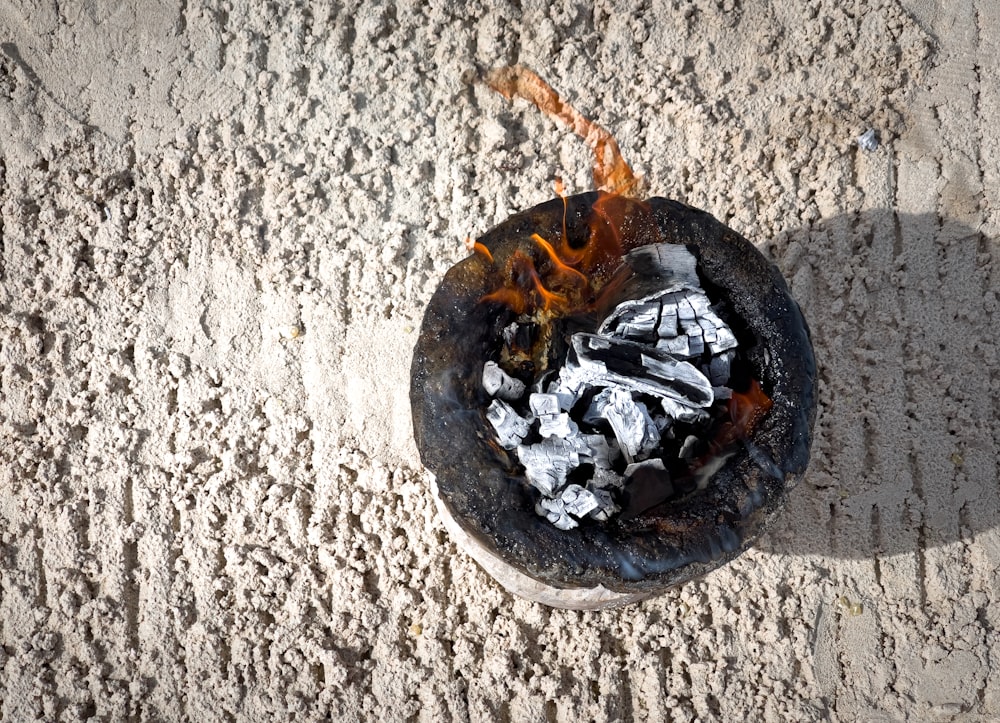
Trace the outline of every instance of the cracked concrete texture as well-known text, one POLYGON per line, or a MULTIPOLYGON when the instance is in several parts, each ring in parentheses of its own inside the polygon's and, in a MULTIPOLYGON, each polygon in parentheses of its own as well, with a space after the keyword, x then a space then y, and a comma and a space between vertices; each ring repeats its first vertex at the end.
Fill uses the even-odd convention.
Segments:
POLYGON ((535 719, 992 720, 1000 716, 1000 509, 996 322, 1000 225, 997 40, 1000 11, 991 2, 877 2, 853 9, 840 3, 692 2, 471 4, 462 14, 445 5, 353 3, 335 8, 260 3, 65 6, 13 0, 0 13, 0 715, 5 720, 535 719), (638 606, 597 613, 555 611, 509 597, 449 541, 431 503, 409 428, 407 367, 423 307, 445 270, 465 254, 461 241, 548 197, 557 174, 574 191, 588 188, 590 162, 582 145, 523 103, 509 104, 473 81, 482 68, 513 61, 528 64, 611 132, 654 192, 702 207, 754 240, 781 268, 811 322, 820 368, 820 412, 811 467, 782 520, 755 550, 695 583, 638 606), (853 140, 869 126, 880 134, 879 149, 863 153, 853 140))

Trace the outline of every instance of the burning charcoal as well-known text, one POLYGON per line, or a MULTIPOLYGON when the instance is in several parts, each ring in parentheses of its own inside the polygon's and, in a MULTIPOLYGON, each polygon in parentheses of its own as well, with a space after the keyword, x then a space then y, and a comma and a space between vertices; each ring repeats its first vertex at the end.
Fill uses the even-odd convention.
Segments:
POLYGON ((677 303, 677 313, 679 322, 683 328, 686 324, 694 323, 697 317, 696 311, 691 301, 693 294, 686 294, 679 297, 677 303))
POLYGON ((529 406, 533 414, 537 417, 559 414, 560 410, 559 400, 556 394, 532 393, 529 398, 529 406))
MULTIPOLYGON (((585 381, 594 386, 606 386, 617 385, 676 402, 678 406, 689 408, 691 412, 679 418, 697 419, 703 416, 698 408, 711 406, 713 399, 710 382, 694 367, 652 347, 612 338, 600 337, 592 334, 578 333, 571 338, 571 347, 579 368, 570 372, 574 382, 585 381)), ((569 359, 566 366, 571 366, 569 359)))
POLYGON ((598 521, 606 521, 619 512, 619 507, 615 503, 609 490, 599 487, 591 486, 589 490, 598 503, 596 508, 590 512, 590 517, 598 521))
POLYGON ((679 358, 685 358, 691 356, 689 340, 685 334, 668 339, 660 339, 656 344, 656 348, 666 353, 679 358))
POLYGON ((487 361, 483 369, 482 384, 487 393, 494 397, 508 401, 514 401, 522 397, 526 388, 523 382, 510 376, 493 361, 487 361))
POLYGON ((701 335, 701 331, 700 327, 697 323, 693 323, 685 329, 687 333, 689 352, 690 357, 694 358, 699 357, 704 353, 705 348, 704 341, 701 335))
POLYGON ((572 393, 562 391, 554 370, 549 370, 533 387, 533 393, 544 393, 556 396, 559 409, 563 411, 569 411, 577 401, 577 396, 572 393))
POLYGON ((560 499, 564 502, 566 512, 580 518, 585 516, 594 510, 599 507, 600 503, 594 493, 576 484, 570 484, 561 494, 560 499))
POLYGON ((507 449, 512 449, 518 446, 531 429, 528 422, 517 414, 510 405, 503 401, 495 398, 487 409, 486 416, 496 431, 500 445, 507 449))
POLYGON ((591 435, 583 435, 584 442, 586 443, 588 451, 584 453, 586 461, 592 463, 596 469, 610 469, 613 461, 612 450, 606 437, 600 434, 593 434, 591 435))
POLYGON ((529 399, 529 405, 532 412, 540 423, 539 433, 544 437, 559 437, 564 439, 578 434, 579 430, 575 422, 570 419, 568 414, 560 412, 560 395, 554 394, 532 393, 529 399))
POLYGON ((578 526, 577 521, 570 517, 566 510, 566 506, 562 499, 554 499, 542 498, 536 505, 535 509, 537 514, 544 517, 555 526, 562 530, 569 530, 578 526))
POLYGON ((648 298, 636 301, 624 302, 617 307, 611 316, 602 323, 599 333, 603 335, 610 335, 640 341, 655 341, 660 318, 660 302, 655 298, 648 298))
POLYGON ((664 278, 663 283, 664 287, 673 286, 692 288, 700 288, 696 267, 696 258, 684 245, 663 243, 643 246, 629 252, 625 257, 625 261, 634 268, 641 269, 645 268, 656 272, 664 278))
POLYGON ((565 484, 568 473, 579 465, 579 453, 572 443, 558 438, 550 437, 537 444, 528 446, 524 445, 517 446, 517 454, 520 461, 525 468, 528 481, 545 496, 550 497, 565 484))
POLYGON ((631 463, 638 459, 642 459, 649 455, 660 442, 660 435, 645 405, 632 399, 631 394, 623 388, 615 386, 605 390, 596 396, 591 409, 609 422, 627 462, 631 463))
POLYGON ((701 329, 701 336, 706 344, 710 344, 717 341, 717 327, 708 316, 703 316, 698 318, 698 323, 701 329))
POLYGON ((676 295, 670 294, 671 298, 662 300, 660 322, 657 328, 657 334, 660 339, 666 339, 676 337, 678 333, 678 320, 676 303, 673 298, 676 295))
POLYGON ((626 481, 622 496, 622 511, 620 517, 623 520, 631 519, 649 509, 669 499, 674 493, 674 488, 669 474, 666 470, 662 460, 652 459, 629 465, 625 470, 626 481))
POLYGON ((540 423, 539 432, 543 437, 555 437, 565 439, 579 434, 579 429, 575 422, 572 421, 567 413, 561 413, 553 415, 545 415, 538 418, 540 423))
POLYGON ((621 488, 624 483, 624 478, 616 472, 610 469, 595 468, 593 476, 588 483, 589 487, 593 489, 598 489, 621 488))
POLYGON ((713 356, 708 366, 707 375, 714 387, 722 386, 728 383, 731 371, 731 364, 734 353, 731 351, 727 351, 720 354, 713 356))
POLYGON ((714 312, 711 311, 710 306, 711 302, 701 289, 697 289, 688 293, 686 296, 688 302, 691 306, 695 313, 696 317, 702 317, 710 315, 714 316, 714 312))

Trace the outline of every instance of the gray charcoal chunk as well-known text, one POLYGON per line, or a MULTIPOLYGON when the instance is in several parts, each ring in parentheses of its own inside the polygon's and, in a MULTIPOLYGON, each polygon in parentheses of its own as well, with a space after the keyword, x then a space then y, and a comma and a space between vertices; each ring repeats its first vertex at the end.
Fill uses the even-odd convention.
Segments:
POLYGON ((730 351, 726 351, 715 356, 713 356, 708 366, 708 371, 707 375, 714 387, 723 386, 727 384, 729 380, 731 372, 731 362, 734 354, 730 351))
POLYGON ((543 498, 535 505, 536 513, 544 517, 550 522, 558 528, 564 530, 569 530, 578 526, 578 522, 571 517, 567 512, 565 503, 560 499, 551 499, 543 498))
POLYGON ((604 488, 589 486, 588 488, 598 502, 597 507, 589 513, 591 518, 600 521, 606 521, 619 512, 620 508, 615 503, 610 490, 604 488))
POLYGON ((658 446, 660 441, 660 434, 645 405, 633 400, 629 392, 619 387, 611 387, 596 395, 593 404, 599 415, 608 421, 624 456, 629 463, 644 458, 658 446))
POLYGON ((660 302, 654 298, 647 298, 638 300, 622 302, 614 311, 601 325, 599 333, 603 335, 611 335, 641 341, 654 341, 657 335, 657 329, 660 318, 660 302))
POLYGON ((529 398, 529 406, 532 413, 536 416, 559 414, 560 409, 559 398, 554 394, 532 393, 529 398))
POLYGON ((579 429, 576 423, 570 419, 569 414, 565 413, 545 415, 538 416, 539 426, 539 433, 544 437, 556 437, 564 439, 568 439, 578 434, 579 429))
POLYGON ((483 367, 482 383, 486 392, 491 396, 508 401, 514 401, 522 397, 526 388, 524 382, 510 376, 493 361, 487 361, 483 367))
POLYGON ((666 353, 679 358, 687 358, 691 356, 689 339, 686 334, 668 339, 661 338, 656 344, 656 348, 666 353))
POLYGON ((564 503, 566 512, 578 518, 585 516, 595 509, 599 506, 599 501, 593 493, 579 485, 575 484, 570 484, 563 491, 560 498, 564 503))
POLYGON ((528 422, 517 414, 510 405, 500 399, 494 399, 486 411, 486 417, 496 431, 500 445, 507 449, 512 449, 518 446, 531 429, 528 422))
POLYGON ((601 434, 592 434, 588 435, 582 435, 588 451, 584 453, 585 459, 597 468, 604 469, 610 469, 613 461, 612 450, 606 437, 601 434))
POLYGON ((738 343, 735 337, 728 327, 724 325, 717 328, 717 340, 709 345, 710 352, 713 354, 718 354, 724 351, 735 349, 738 343))
POLYGON ((525 470, 528 481, 545 496, 551 497, 565 484, 568 473, 579 465, 579 453, 572 442, 552 437, 532 445, 521 445, 517 447, 517 455, 525 470))

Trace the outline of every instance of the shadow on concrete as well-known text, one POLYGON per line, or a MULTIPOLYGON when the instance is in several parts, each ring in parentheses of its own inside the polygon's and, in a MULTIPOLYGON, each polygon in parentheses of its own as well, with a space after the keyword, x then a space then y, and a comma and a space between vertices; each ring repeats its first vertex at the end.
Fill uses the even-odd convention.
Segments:
POLYGON ((792 491, 786 511, 758 544, 758 549, 777 554, 859 558, 910 553, 971 538, 1000 526, 1000 482, 997 420, 1000 416, 1000 369, 997 338, 1000 267, 998 242, 962 224, 932 215, 900 215, 888 210, 875 210, 823 220, 813 227, 786 234, 763 248, 786 276, 810 323, 819 371, 819 409, 809 470, 803 482, 792 491))

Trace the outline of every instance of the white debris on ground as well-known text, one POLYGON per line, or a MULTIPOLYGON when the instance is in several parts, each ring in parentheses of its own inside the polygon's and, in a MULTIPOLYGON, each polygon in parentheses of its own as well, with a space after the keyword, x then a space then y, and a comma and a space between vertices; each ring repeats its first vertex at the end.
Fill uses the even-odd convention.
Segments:
POLYGON ((879 142, 875 129, 870 128, 856 138, 856 142, 861 149, 870 152, 874 151, 879 147, 879 142))
MULTIPOLYGON (((596 333, 576 333, 571 337, 566 359, 557 376, 536 384, 525 400, 527 386, 489 360, 483 368, 483 387, 493 399, 486 413, 502 447, 515 450, 529 483, 541 494, 535 511, 562 530, 574 529, 584 517, 604 522, 620 513, 620 492, 639 470, 661 475, 665 486, 670 485, 663 449, 663 439, 672 439, 674 424, 706 422, 711 404, 732 394, 727 385, 738 340, 710 303, 697 278, 695 257, 683 245, 657 244, 635 249, 625 257, 630 265, 654 270, 663 280, 662 289, 643 298, 623 302, 605 319, 596 333), (582 465, 590 465, 593 471, 587 480, 569 477, 582 465), (585 397, 589 402, 576 419, 570 414, 585 397), (620 454, 626 466, 622 475, 612 469, 620 454), (608 434, 581 431, 581 427, 611 430, 608 434)), ((680 447, 679 458, 690 459, 698 439, 688 434, 680 447)), ((519 331, 515 323, 504 331, 508 344, 519 331)))

